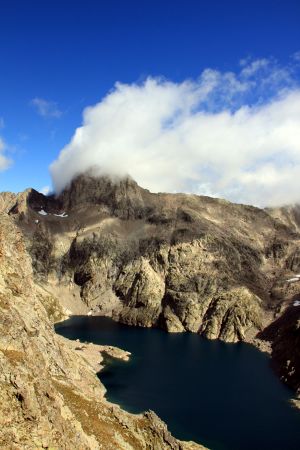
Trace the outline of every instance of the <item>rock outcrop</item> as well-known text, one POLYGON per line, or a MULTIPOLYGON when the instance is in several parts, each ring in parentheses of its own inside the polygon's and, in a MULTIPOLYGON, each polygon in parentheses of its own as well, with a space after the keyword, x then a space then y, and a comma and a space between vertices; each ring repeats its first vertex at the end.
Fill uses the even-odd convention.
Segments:
POLYGON ((0 449, 64 449, 68 450, 103 449, 108 450, 169 449, 188 450, 204 448, 194 443, 186 443, 176 440, 169 432, 165 424, 152 412, 147 412, 141 415, 132 415, 108 403, 104 397, 105 391, 96 375, 101 357, 99 351, 104 351, 127 358, 127 354, 114 349, 71 342, 55 334, 51 320, 57 320, 65 315, 63 309, 45 289, 36 285, 33 279, 31 261, 26 251, 22 233, 7 215, 0 213, 0 449))
POLYGON ((8 213, 11 209, 14 204, 15 204, 16 200, 16 194, 14 194, 10 192, 3 192, 1 193, 0 194, 0 213, 8 213))

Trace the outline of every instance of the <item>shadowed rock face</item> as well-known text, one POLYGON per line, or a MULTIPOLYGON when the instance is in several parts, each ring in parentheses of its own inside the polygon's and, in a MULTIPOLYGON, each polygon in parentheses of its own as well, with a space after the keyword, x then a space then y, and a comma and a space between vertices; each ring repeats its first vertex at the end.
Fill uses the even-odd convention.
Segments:
MULTIPOLYGON (((260 334, 260 338, 270 341, 272 344, 273 364, 275 369, 279 372, 280 378, 296 391, 299 396, 300 392, 300 307, 293 307, 291 306, 284 311, 284 313, 268 326, 260 334)), ((294 302, 297 302, 299 297, 295 296, 294 302)))
POLYGON ((300 241, 298 207, 264 210, 250 206, 235 204, 219 199, 185 194, 154 194, 140 187, 130 178, 112 180, 108 177, 96 178, 87 174, 79 176, 58 198, 44 196, 32 191, 27 191, 15 200, 11 215, 22 229, 31 255, 35 276, 43 284, 68 288, 71 293, 79 291, 82 302, 95 312, 112 316, 117 320, 133 325, 161 327, 169 331, 190 331, 200 333, 208 338, 234 342, 241 340, 254 341, 258 333, 284 312, 287 306, 294 308, 291 298, 298 293, 300 284, 285 282, 296 274, 300 267, 299 245, 300 241), (47 215, 39 214, 41 206, 47 215))
POLYGON ((132 415, 109 403, 104 398, 105 390, 96 375, 98 364, 102 359, 99 351, 111 351, 111 349, 90 344, 85 345, 69 341, 55 334, 49 315, 56 320, 65 316, 57 300, 43 287, 34 283, 30 258, 26 251, 22 234, 8 215, 0 214, 0 449, 37 449, 46 448, 84 450, 117 449, 140 450, 150 449, 177 450, 195 450, 204 448, 198 444, 181 442, 175 439, 169 432, 166 426, 152 411, 139 415, 132 415))
POLYGON ((111 214, 122 219, 136 219, 143 218, 146 213, 146 207, 147 201, 152 196, 149 192, 139 187, 135 181, 128 177, 124 179, 115 178, 115 179, 105 176, 98 178, 85 174, 87 175, 79 175, 60 195, 58 199, 61 203, 63 208, 67 210, 73 209, 80 206, 86 207, 90 204, 93 208, 96 205, 104 205, 109 208, 111 214))

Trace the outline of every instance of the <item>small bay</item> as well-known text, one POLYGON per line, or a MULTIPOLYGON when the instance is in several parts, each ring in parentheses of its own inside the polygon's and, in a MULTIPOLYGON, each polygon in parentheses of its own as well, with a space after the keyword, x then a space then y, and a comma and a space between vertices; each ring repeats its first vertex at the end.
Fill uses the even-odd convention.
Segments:
POLYGON ((298 450, 300 446, 300 411, 292 407, 289 401, 293 396, 293 392, 282 383, 271 369, 269 356, 245 343, 231 344, 215 341, 210 341, 191 333, 169 334, 159 329, 145 329, 123 325, 104 317, 86 317, 77 316, 56 325, 56 332, 68 338, 100 344, 116 346, 133 353, 129 362, 113 359, 107 360, 105 368, 98 374, 107 391, 106 397, 109 401, 116 403, 129 412, 136 413, 151 409, 157 413, 167 424, 169 429, 176 438, 183 440, 193 440, 207 446, 213 450, 298 450))

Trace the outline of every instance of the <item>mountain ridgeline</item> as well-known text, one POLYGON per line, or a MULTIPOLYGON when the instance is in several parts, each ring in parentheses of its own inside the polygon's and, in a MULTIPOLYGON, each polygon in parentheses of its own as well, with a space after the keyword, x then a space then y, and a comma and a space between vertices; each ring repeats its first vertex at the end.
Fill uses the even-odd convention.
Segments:
POLYGON ((270 342, 274 359, 274 364, 283 379, 299 392, 300 384, 300 282, 297 277, 300 272, 300 206, 272 209, 261 209, 251 206, 231 203, 224 200, 188 194, 154 194, 142 188, 129 177, 121 179, 85 174, 79 176, 58 196, 45 196, 31 189, 16 195, 9 193, 0 194, 0 210, 9 214, 22 231, 31 258, 36 282, 58 299, 72 313, 104 314, 124 323, 146 327, 159 327, 171 332, 196 332, 210 339, 220 339, 227 342, 248 341, 264 349, 270 342))

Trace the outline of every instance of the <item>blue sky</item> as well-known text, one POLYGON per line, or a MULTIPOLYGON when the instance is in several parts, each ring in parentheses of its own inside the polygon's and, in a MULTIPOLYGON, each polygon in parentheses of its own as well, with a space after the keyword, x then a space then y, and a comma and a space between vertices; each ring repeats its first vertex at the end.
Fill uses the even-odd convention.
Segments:
MULTIPOLYGON (((149 77, 163 77, 178 85, 187 80, 197 80, 206 69, 211 68, 220 74, 229 73, 241 74, 241 59, 249 66, 254 61, 271 60, 274 72, 288 68, 293 80, 286 85, 290 89, 300 81, 296 55, 300 50, 300 1, 254 0, 249 1, 219 0, 204 1, 198 0, 144 0, 74 1, 60 0, 28 1, 2 0, 0 18, 0 50, 1 60, 0 83, 0 135, 3 155, 12 162, 9 168, 0 172, 0 190, 20 191, 29 186, 39 189, 51 185, 49 166, 58 156, 62 148, 68 144, 76 129, 82 122, 82 114, 85 107, 96 104, 113 89, 117 81, 129 86, 135 83, 143 83, 149 77)), ((261 101, 262 91, 250 90, 247 98, 243 97, 245 105, 261 101)), ((274 84, 271 89, 281 89, 286 86, 274 84)))

